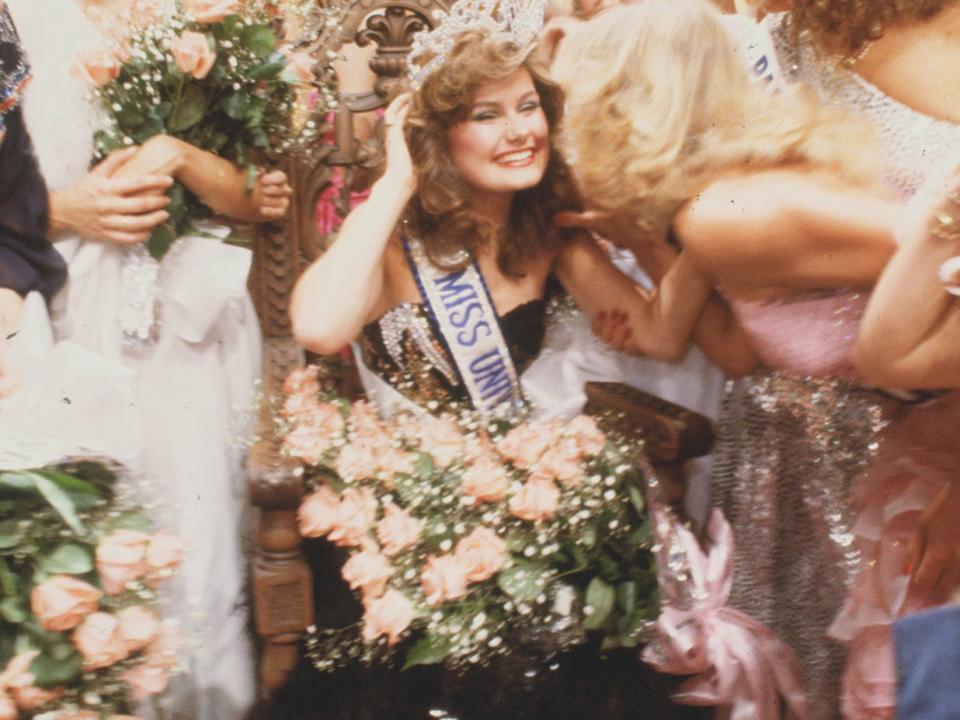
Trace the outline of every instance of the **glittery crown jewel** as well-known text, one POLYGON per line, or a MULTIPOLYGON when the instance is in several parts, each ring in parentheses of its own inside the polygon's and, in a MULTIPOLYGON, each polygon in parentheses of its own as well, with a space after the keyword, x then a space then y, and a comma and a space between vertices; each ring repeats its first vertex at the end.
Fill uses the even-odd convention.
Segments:
POLYGON ((483 31, 492 39, 511 43, 520 48, 533 45, 543 24, 546 0, 460 0, 451 7, 449 12, 436 12, 437 25, 433 30, 420 32, 414 37, 411 50, 407 57, 408 73, 413 89, 419 89, 427 78, 443 64, 459 37, 467 31, 483 31), (424 55, 429 59, 421 64, 424 55))

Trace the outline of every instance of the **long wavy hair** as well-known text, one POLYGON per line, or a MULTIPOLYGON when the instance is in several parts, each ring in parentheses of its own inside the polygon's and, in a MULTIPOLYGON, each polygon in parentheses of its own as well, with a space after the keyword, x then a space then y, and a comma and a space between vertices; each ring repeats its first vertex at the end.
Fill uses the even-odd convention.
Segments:
POLYGON ((797 32, 808 30, 825 43, 848 55, 854 55, 868 42, 882 36, 886 28, 901 21, 924 20, 932 17, 957 0, 793 0, 793 8, 790 13, 792 28, 797 32))
POLYGON ((704 0, 647 0, 639 4, 611 8, 575 30, 560 43, 551 74, 564 90, 568 101, 561 145, 572 165, 584 197, 607 209, 640 215, 663 227, 678 209, 721 171, 739 166, 764 167, 801 164, 823 167, 850 181, 868 183, 877 175, 871 127, 849 114, 822 105, 808 88, 797 87, 773 96, 750 75, 717 11, 704 0))
POLYGON ((564 102, 561 90, 548 79, 542 66, 530 56, 529 49, 493 40, 480 31, 469 31, 458 38, 445 63, 425 81, 420 90, 414 93, 407 121, 407 140, 418 175, 417 192, 405 211, 404 218, 410 231, 422 241, 431 261, 443 267, 453 269, 469 260, 451 261, 457 250, 466 249, 472 253, 499 237, 498 265, 506 274, 521 275, 528 259, 542 250, 559 246, 565 237, 552 224, 553 214, 578 204, 568 166, 552 144, 545 174, 538 185, 515 194, 506 228, 496 228, 470 210, 470 201, 473 190, 454 164, 449 147, 449 131, 455 125, 466 120, 476 93, 484 84, 504 79, 523 66, 530 72, 552 135, 562 116, 564 102))

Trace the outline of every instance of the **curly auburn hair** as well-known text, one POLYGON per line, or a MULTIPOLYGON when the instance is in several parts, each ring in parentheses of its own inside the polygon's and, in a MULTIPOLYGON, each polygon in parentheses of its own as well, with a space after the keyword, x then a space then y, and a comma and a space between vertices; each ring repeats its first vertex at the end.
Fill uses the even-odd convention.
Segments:
POLYGON ((414 93, 406 125, 407 140, 413 161, 418 170, 417 191, 403 215, 407 225, 423 244, 431 261, 444 268, 455 269, 470 261, 451 262, 450 258, 461 248, 473 252, 502 234, 497 263, 506 274, 521 275, 527 260, 542 250, 558 247, 566 236, 553 226, 552 218, 558 211, 578 205, 568 165, 552 146, 544 176, 537 186, 515 193, 506 229, 499 230, 470 210, 471 189, 455 165, 449 148, 449 131, 455 125, 466 120, 476 93, 483 84, 504 79, 523 66, 531 73, 551 134, 561 121, 564 99, 559 87, 548 80, 540 63, 529 56, 528 49, 491 39, 481 31, 469 31, 460 37, 442 66, 427 78, 420 90, 414 93))
POLYGON ((886 28, 901 21, 926 20, 956 0, 793 0, 793 7, 789 14, 794 32, 809 30, 815 37, 829 39, 840 51, 850 55, 857 53, 865 44, 882 36, 886 28))

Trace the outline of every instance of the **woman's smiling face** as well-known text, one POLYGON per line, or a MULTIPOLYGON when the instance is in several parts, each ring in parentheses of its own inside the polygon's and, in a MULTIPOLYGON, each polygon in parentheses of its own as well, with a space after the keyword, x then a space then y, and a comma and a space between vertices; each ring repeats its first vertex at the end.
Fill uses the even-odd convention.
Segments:
POLYGON ((465 119, 452 127, 449 134, 450 153, 454 163, 468 184, 478 191, 489 193, 510 193, 534 187, 542 180, 549 160, 549 126, 531 75, 525 68, 521 67, 504 79, 488 83, 479 88, 468 111, 465 119))

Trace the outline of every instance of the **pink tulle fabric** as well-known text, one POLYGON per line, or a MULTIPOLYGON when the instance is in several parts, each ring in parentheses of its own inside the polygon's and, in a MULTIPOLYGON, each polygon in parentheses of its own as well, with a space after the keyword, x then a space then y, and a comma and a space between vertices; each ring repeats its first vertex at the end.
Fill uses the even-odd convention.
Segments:
POLYGON ((843 677, 842 700, 844 717, 850 720, 892 720, 895 714, 896 679, 891 624, 898 617, 933 605, 932 599, 918 594, 909 584, 909 544, 922 513, 960 470, 960 443, 957 438, 960 425, 960 394, 953 393, 937 400, 904 409, 882 433, 876 462, 854 485, 853 500, 859 512, 855 531, 863 562, 843 609, 830 628, 830 635, 849 644, 848 663, 843 677))

